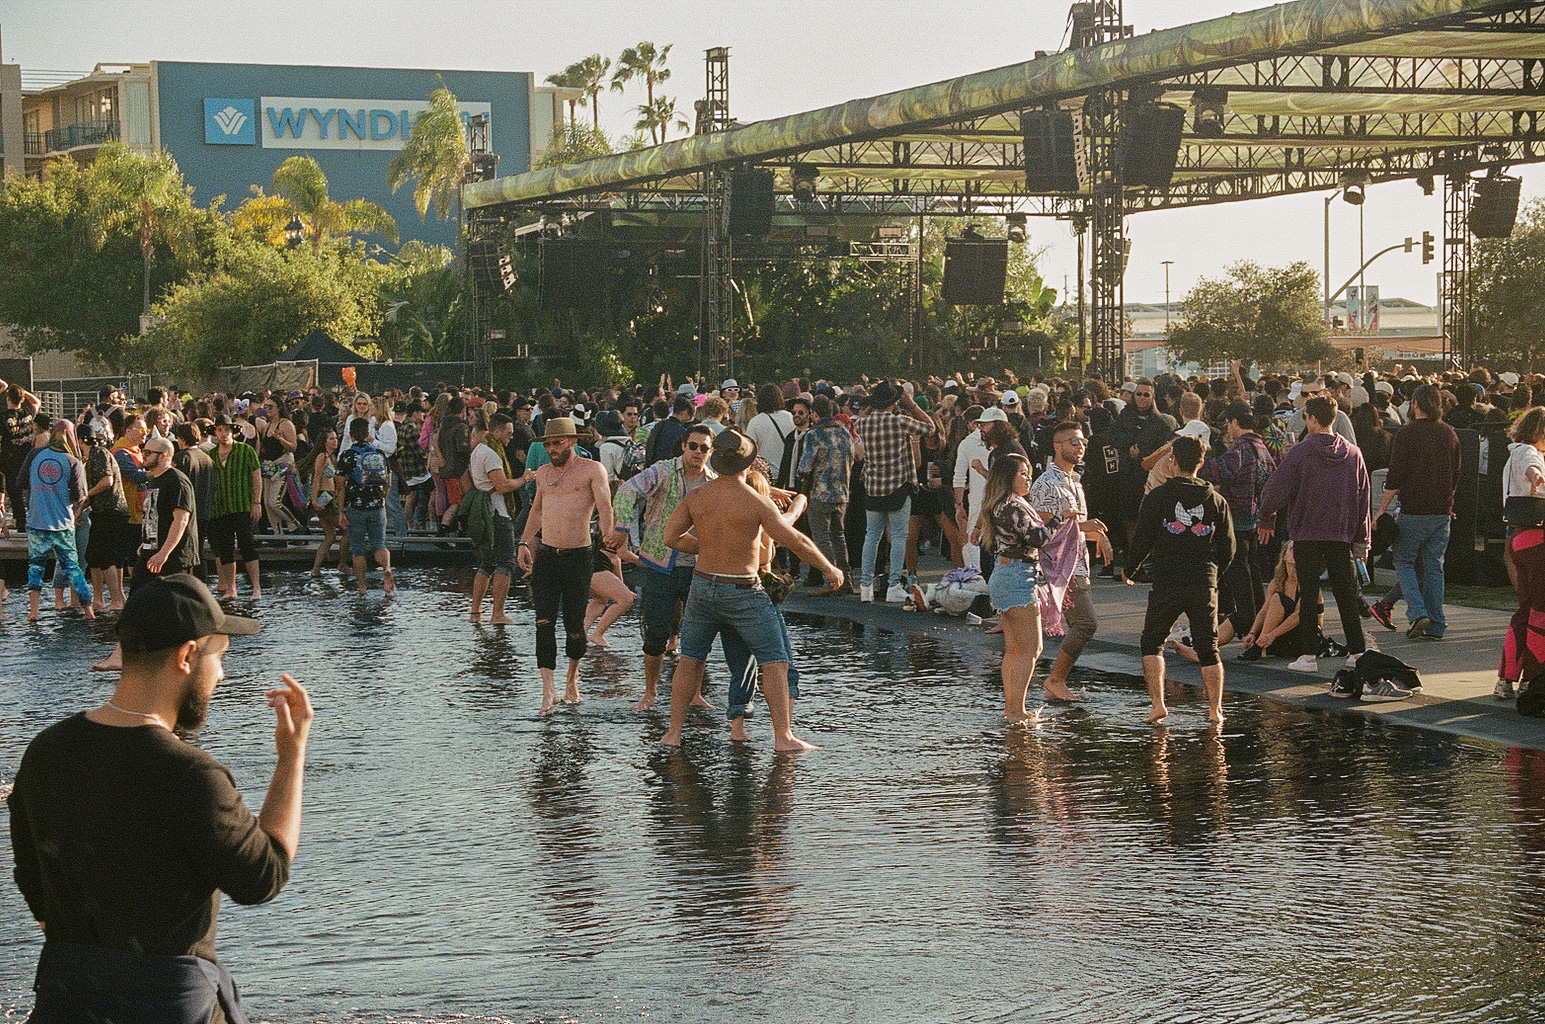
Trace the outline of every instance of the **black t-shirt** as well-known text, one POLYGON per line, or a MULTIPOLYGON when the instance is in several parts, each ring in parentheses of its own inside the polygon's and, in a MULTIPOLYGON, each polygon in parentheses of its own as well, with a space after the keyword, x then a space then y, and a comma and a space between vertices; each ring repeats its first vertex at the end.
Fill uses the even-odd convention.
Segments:
POLYGON ((162 573, 191 572, 199 566, 199 541, 196 497, 192 483, 178 469, 170 468, 159 476, 150 478, 143 489, 141 554, 150 557, 165 544, 172 524, 174 511, 180 509, 189 512, 189 521, 182 537, 167 559, 162 573))
POLYGON ((262 830, 237 791, 231 773, 208 754, 154 725, 126 729, 101 725, 79 713, 44 730, 27 748, 8 800, 17 884, 35 919, 45 923, 49 939, 162 955, 196 955, 215 962, 216 917, 222 890, 239 904, 260 904, 275 897, 289 879, 289 860, 281 844, 262 830))
POLYGON ((194 488, 196 519, 205 523, 211 518, 218 486, 218 474, 213 460, 207 453, 196 447, 179 449, 173 456, 173 466, 190 480, 194 488))

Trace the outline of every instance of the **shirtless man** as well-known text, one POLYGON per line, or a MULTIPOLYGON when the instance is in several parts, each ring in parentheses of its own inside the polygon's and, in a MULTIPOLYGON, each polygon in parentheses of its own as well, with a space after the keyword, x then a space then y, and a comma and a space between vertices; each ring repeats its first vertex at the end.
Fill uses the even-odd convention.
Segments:
POLYGON ((722 628, 735 629, 762 668, 762 690, 768 705, 778 751, 815 749, 793 734, 788 689, 789 654, 779 617, 759 581, 760 534, 762 530, 806 562, 819 568, 832 589, 840 588, 845 577, 809 539, 789 526, 775 503, 752 488, 745 477, 757 454, 757 444, 739 430, 726 429, 714 438, 710 466, 719 476, 684 497, 667 524, 665 538, 670 547, 698 556, 681 629, 678 661, 672 679, 671 724, 661 743, 678 747, 691 700, 697 693, 712 642, 722 628))
POLYGON ((537 469, 535 499, 516 553, 519 567, 529 578, 537 619, 537 659, 543 685, 542 714, 549 714, 558 702, 554 681, 557 655, 556 618, 561 605, 566 634, 567 674, 564 704, 580 703, 577 679, 579 661, 587 649, 584 615, 589 593, 594 558, 590 528, 591 516, 599 511, 601 536, 610 536, 613 529, 611 493, 605 470, 599 462, 574 455, 577 433, 572 417, 553 417, 546 420, 542 441, 547 447, 550 463, 537 469))

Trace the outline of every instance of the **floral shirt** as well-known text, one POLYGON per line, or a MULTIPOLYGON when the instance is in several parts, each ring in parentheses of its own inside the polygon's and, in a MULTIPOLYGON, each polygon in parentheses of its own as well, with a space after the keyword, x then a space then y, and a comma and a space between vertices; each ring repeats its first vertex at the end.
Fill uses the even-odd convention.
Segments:
POLYGON ((991 518, 993 526, 993 551, 1000 557, 1022 560, 1036 560, 1038 549, 1050 539, 1060 521, 1044 522, 1025 497, 1011 495, 993 510, 991 518))
POLYGON ((811 500, 838 503, 848 502, 850 495, 850 478, 855 455, 852 435, 835 417, 819 421, 810 428, 804 439, 801 457, 794 473, 797 479, 809 478, 807 493, 811 500))
POLYGON ((644 564, 658 572, 668 573, 678 566, 695 566, 695 557, 666 546, 664 538, 665 526, 685 495, 716 475, 706 464, 697 481, 686 480, 681 456, 657 462, 621 484, 613 500, 615 529, 629 533, 630 540, 644 564))

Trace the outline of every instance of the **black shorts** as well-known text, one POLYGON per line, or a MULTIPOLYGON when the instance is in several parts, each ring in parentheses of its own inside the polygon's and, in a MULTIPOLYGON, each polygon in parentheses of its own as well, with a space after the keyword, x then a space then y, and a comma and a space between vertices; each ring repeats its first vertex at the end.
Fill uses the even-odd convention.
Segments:
MULTIPOLYGON (((127 512, 92 511, 92 529, 90 533, 84 558, 86 568, 100 570, 112 569, 119 566, 119 548, 120 538, 128 526, 127 512)), ((138 536, 136 532, 135 537, 137 544, 138 536)))
POLYGON ((119 521, 113 537, 115 566, 124 569, 132 569, 137 560, 143 533, 143 524, 131 522, 126 515, 119 521))
POLYGON ((932 519, 938 515, 947 511, 944 501, 947 494, 952 501, 953 494, 941 488, 918 487, 913 491, 910 516, 932 519))
POLYGON ((1150 593, 1140 640, 1140 653, 1145 656, 1159 655, 1171 628, 1183 613, 1189 618, 1193 643, 1200 666, 1211 666, 1219 663, 1216 639, 1217 589, 1204 584, 1173 587, 1155 587, 1150 593))
POLYGON ((233 513, 211 519, 208 524, 210 544, 217 559, 225 563, 234 562, 239 551, 240 562, 249 562, 257 559, 252 520, 248 513, 233 513))

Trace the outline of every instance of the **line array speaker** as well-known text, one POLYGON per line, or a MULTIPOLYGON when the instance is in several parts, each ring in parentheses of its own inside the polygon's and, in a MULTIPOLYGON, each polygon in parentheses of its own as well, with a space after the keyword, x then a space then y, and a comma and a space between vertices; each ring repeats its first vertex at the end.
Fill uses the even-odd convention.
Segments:
POLYGON ((770 233, 774 208, 774 176, 771 170, 755 168, 733 172, 731 179, 728 216, 729 230, 732 235, 764 236, 770 233))
POLYGON ((942 296, 946 302, 957 305, 999 305, 1003 301, 1009 242, 1005 239, 977 239, 951 238, 946 241, 942 296))
POLYGON ((1175 168, 1182 139, 1186 113, 1184 108, 1171 104, 1145 103, 1126 107, 1117 147, 1117 160, 1124 185, 1168 189, 1175 168))
POLYGON ((562 238, 540 240, 539 302, 544 308, 555 309, 585 308, 597 305, 605 291, 608 266, 608 251, 603 243, 589 239, 562 238))
POLYGON ((1505 238, 1510 235, 1516 219, 1520 198, 1521 179, 1513 176, 1491 176, 1477 179, 1473 185, 1474 192, 1469 217, 1469 226, 1472 234, 1478 238, 1505 238))
POLYGON ((515 285, 517 278, 512 257, 505 242, 499 239, 475 239, 468 242, 468 261, 471 272, 480 285, 499 290, 507 290, 515 285))
POLYGON ((1072 112, 1060 109, 1027 111, 1022 115, 1023 149, 1027 191, 1034 193, 1068 193, 1080 191, 1072 112))

